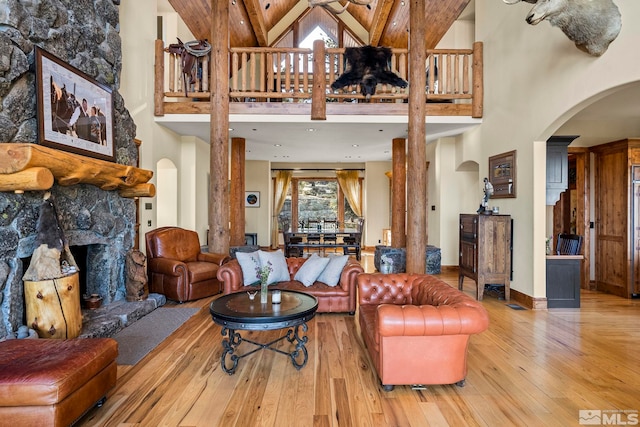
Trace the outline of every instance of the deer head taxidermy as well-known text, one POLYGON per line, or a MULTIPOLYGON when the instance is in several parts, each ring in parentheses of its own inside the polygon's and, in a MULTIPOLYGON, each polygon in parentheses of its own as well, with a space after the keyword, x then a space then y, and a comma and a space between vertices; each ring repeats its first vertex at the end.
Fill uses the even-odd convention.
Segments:
POLYGON ((366 5, 369 9, 371 8, 370 4, 371 4, 373 0, 348 0, 345 5, 341 5, 340 0, 309 0, 309 4, 311 7, 320 6, 324 8, 330 12, 334 14, 340 14, 344 12, 348 7, 350 3, 357 5, 366 5), (336 3, 341 7, 339 9, 335 9, 328 5, 336 3))

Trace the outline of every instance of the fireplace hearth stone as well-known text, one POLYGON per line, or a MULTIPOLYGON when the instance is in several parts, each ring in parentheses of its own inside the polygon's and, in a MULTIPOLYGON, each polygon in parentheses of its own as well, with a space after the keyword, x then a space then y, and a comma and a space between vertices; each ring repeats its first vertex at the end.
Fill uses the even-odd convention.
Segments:
POLYGON ((83 325, 79 338, 96 338, 111 337, 123 329, 156 309, 166 304, 166 296, 155 293, 151 293, 147 300, 141 301, 129 302, 125 300, 119 300, 96 309, 83 309, 83 325))

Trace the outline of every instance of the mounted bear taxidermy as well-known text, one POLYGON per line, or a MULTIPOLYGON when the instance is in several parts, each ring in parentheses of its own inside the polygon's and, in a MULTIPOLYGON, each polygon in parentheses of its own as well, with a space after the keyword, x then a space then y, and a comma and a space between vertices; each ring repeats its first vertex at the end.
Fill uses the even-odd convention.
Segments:
POLYGON ((345 72, 330 86, 334 91, 352 85, 360 85, 361 92, 368 101, 374 93, 378 84, 388 84, 402 88, 406 88, 409 83, 391 71, 391 49, 386 47, 374 47, 369 45, 361 47, 350 47, 345 49, 344 57, 346 62, 345 72))

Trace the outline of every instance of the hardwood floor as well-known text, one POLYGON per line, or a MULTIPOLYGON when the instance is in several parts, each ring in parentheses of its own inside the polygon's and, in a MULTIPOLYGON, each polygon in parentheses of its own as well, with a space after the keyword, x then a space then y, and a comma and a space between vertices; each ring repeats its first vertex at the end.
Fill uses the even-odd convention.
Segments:
MULTIPOLYGON (((309 363, 298 372, 287 357, 271 351, 260 351, 240 361, 237 372, 231 377, 220 369, 221 328, 212 322, 207 309, 211 298, 181 305, 203 309, 135 366, 119 366, 117 385, 102 408, 93 409, 77 424, 81 426, 319 426, 579 426, 579 410, 636 411, 640 410, 640 301, 587 291, 582 293, 582 309, 554 309, 547 311, 513 310, 495 298, 485 297, 483 303, 490 313, 491 323, 487 331, 471 338, 468 354, 468 374, 465 388, 449 385, 413 389, 408 386, 398 386, 391 392, 382 391, 360 335, 356 317, 338 314, 318 314, 309 324, 309 363)), ((280 335, 281 330, 248 334, 263 342, 280 335)), ((633 414, 606 412, 620 421, 633 421, 633 414)), ((457 287, 457 276, 446 274, 439 277, 457 287)), ((364 255, 365 271, 372 271, 372 256, 364 255)), ((465 292, 474 296, 471 281, 465 281, 465 292)))

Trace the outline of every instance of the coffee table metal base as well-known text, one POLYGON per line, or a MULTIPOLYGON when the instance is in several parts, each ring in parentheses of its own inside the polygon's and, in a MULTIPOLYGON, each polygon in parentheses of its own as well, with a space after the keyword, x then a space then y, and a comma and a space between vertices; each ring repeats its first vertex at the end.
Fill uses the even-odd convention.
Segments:
POLYGON ((223 338, 222 343, 224 350, 221 356, 221 366, 224 372, 233 375, 236 371, 239 360, 252 354, 260 350, 267 349, 284 355, 289 356, 294 367, 299 370, 306 365, 308 358, 308 353, 306 347, 308 340, 306 333, 308 329, 306 322, 290 328, 286 334, 268 343, 259 343, 242 337, 237 330, 223 327, 221 333, 223 337, 228 336, 228 338, 223 338), (295 345, 294 349, 290 352, 285 352, 273 346, 284 339, 295 345), (236 354, 236 350, 242 342, 246 342, 258 347, 250 351, 241 355, 236 354), (303 334, 302 337, 299 332, 301 326, 303 334), (231 367, 228 367, 227 359, 229 359, 231 367))

